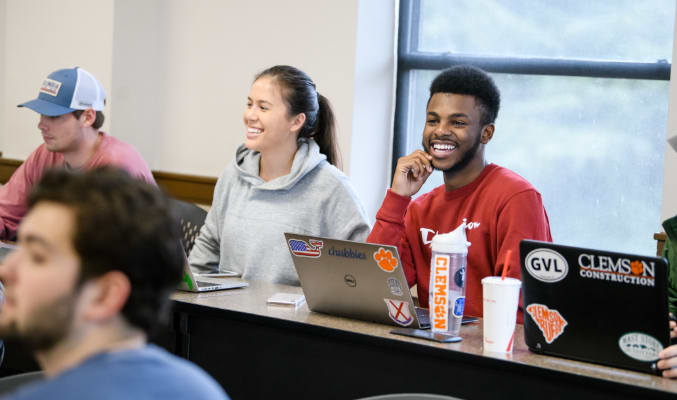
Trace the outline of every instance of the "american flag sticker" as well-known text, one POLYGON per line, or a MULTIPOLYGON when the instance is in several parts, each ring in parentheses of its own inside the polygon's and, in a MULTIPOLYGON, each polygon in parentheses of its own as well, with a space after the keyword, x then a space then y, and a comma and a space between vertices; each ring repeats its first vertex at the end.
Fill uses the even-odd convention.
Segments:
POLYGON ((44 93, 53 96, 57 96, 61 86, 61 82, 56 81, 48 78, 46 78, 43 82, 41 87, 40 89, 40 93, 44 93))
POLYGON ((290 239, 288 242, 292 253, 297 256, 314 258, 318 258, 321 254, 321 250, 323 246, 323 242, 319 240, 308 240, 308 243, 302 240, 294 239, 290 239))

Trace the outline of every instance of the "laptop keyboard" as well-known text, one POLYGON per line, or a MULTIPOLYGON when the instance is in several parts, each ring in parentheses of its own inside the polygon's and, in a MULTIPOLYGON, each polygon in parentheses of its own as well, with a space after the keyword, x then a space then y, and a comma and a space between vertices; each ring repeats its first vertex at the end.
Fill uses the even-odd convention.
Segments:
POLYGON ((415 307, 415 309, 419 323, 422 327, 426 327, 430 325, 429 313, 427 308, 415 307))

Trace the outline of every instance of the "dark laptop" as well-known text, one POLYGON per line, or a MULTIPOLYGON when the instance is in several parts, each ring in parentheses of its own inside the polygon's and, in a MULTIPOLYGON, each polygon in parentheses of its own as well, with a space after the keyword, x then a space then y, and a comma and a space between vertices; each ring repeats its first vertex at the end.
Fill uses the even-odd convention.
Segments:
POLYGON ((670 344, 667 291, 667 263, 661 258, 574 247, 528 240, 522 240, 520 246, 525 341, 531 351, 651 373, 658 373, 656 366, 657 354, 670 344))

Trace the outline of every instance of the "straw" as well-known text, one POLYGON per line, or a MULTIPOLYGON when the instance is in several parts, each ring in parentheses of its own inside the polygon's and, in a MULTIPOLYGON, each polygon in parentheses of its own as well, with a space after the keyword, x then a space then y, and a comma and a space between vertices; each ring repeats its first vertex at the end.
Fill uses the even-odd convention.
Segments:
POLYGON ((501 280, 504 280, 506 276, 510 266, 510 259, 512 251, 510 248, 506 253, 504 264, 503 272, 502 273, 501 280))

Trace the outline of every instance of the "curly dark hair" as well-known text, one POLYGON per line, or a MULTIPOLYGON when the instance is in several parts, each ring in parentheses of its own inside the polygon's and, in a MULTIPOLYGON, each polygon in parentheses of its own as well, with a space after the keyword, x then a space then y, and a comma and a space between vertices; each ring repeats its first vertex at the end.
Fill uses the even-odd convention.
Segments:
POLYGON ((103 167, 85 172, 76 172, 60 169, 48 171, 34 188, 29 197, 29 208, 41 202, 52 202, 64 205, 73 210, 75 217, 73 244, 81 262, 79 284, 113 270, 123 272, 131 282, 131 293, 122 311, 126 321, 150 334, 157 323, 167 317, 169 295, 181 278, 184 265, 183 250, 180 243, 179 225, 171 210, 169 199, 158 188, 133 178, 127 172, 111 167, 103 167))
POLYGON ((481 121, 482 125, 494 123, 497 117, 500 106, 500 93, 492 78, 484 71, 478 68, 467 65, 458 65, 442 71, 431 83, 429 102, 433 95, 437 93, 450 93, 462 95, 470 95, 475 97, 478 103, 481 113, 481 121))

